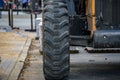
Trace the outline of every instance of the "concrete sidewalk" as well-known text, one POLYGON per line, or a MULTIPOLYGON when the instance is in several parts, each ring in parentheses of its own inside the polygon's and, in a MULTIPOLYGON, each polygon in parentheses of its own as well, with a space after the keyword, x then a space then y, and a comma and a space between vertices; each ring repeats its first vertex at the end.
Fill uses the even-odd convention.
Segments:
POLYGON ((18 77, 20 72, 21 72, 21 70, 23 67, 25 59, 27 55, 27 52, 31 43, 31 38, 25 37, 26 36, 21 36, 21 35, 14 32, 8 32, 10 33, 2 32, 0 34, 0 55, 1 59, 0 68, 0 80, 17 80, 18 77))

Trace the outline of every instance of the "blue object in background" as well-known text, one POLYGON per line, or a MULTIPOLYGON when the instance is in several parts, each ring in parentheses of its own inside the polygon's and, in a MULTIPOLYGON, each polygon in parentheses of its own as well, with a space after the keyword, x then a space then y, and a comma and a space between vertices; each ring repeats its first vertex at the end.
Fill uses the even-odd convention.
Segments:
MULTIPOLYGON (((0 0, 0 9, 3 9, 4 7, 4 3, 5 5, 4 0, 0 0)), ((2 16, 2 14, 0 10, 0 19, 2 16)))

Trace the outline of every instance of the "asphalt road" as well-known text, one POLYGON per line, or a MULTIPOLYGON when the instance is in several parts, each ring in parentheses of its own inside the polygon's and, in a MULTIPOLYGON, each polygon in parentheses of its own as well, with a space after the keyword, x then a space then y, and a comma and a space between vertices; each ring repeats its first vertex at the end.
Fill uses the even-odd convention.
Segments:
POLYGON ((96 53, 92 54, 88 53, 83 49, 85 48, 77 47, 75 48, 79 50, 79 53, 77 54, 71 54, 71 67, 70 76, 70 80, 120 80, 120 54, 118 53, 96 53))
MULTIPOLYGON (((93 53, 95 54, 90 54, 85 51, 84 48, 78 47, 74 48, 79 50, 79 53, 75 54, 71 54, 70 57, 71 57, 70 61, 71 61, 70 69, 70 73, 69 80, 120 80, 120 64, 119 66, 120 60, 120 54, 111 54, 113 53, 109 54, 110 53, 99 54, 93 53)), ((33 41, 32 46, 34 46, 30 48, 30 56, 28 58, 29 64, 29 66, 27 61, 27 67, 25 67, 25 70, 24 68, 22 74, 19 79, 20 80, 45 80, 43 74, 43 70, 42 72, 43 67, 42 56, 39 51, 39 44, 38 46, 39 41, 33 41)))
POLYGON ((76 64, 72 65, 71 65, 70 80, 120 80, 120 66, 110 65, 91 65, 93 64, 89 65, 85 65, 76 64))

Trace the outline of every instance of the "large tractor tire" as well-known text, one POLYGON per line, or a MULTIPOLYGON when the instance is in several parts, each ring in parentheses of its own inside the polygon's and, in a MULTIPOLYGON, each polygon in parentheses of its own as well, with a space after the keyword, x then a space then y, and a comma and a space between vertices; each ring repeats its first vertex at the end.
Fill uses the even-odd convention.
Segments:
POLYGON ((44 75, 46 80, 68 80, 70 64, 69 61, 69 21, 68 12, 65 0, 44 0, 44 4, 43 17, 43 27, 44 25, 43 30, 43 67, 44 75))

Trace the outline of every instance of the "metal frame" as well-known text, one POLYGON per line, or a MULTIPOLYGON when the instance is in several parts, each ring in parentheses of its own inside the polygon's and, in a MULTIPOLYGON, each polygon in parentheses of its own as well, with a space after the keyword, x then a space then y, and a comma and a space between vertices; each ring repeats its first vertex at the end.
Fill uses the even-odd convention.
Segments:
POLYGON ((34 12, 32 10, 20 9, 0 9, 0 11, 8 11, 8 16, 9 20, 8 18, 9 22, 9 26, 13 29, 14 28, 13 25, 13 12, 19 12, 17 11, 22 12, 20 11, 25 12, 30 12, 31 14, 30 13, 31 21, 31 29, 30 30, 26 29, 26 31, 36 31, 36 26, 34 30, 33 28, 33 13, 36 13, 35 14, 35 19, 37 16, 36 12, 42 13, 41 12, 43 11, 41 10, 37 10, 34 12))

